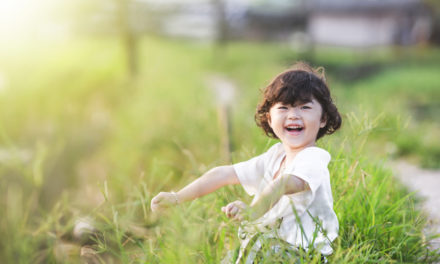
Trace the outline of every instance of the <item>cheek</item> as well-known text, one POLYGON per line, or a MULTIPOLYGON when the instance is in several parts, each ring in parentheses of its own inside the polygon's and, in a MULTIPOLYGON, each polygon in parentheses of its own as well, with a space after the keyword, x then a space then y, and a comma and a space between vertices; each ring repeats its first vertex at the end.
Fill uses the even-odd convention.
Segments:
POLYGON ((280 130, 282 125, 281 125, 282 123, 278 117, 278 116, 274 115, 276 116, 272 116, 269 120, 268 118, 268 123, 270 127, 274 132, 278 133, 280 130))

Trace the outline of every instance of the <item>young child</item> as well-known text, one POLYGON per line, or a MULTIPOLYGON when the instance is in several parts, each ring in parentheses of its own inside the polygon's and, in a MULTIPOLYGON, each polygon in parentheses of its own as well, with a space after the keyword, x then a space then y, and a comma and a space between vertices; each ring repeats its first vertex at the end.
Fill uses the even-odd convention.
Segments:
POLYGON ((255 116, 257 125, 261 127, 267 136, 281 140, 264 153, 247 161, 235 164, 213 168, 178 192, 161 192, 151 200, 152 211, 157 211, 167 207, 189 201, 210 193, 226 185, 233 184, 241 184, 246 192, 254 198, 249 206, 241 201, 232 202, 221 209, 227 217, 243 221, 239 231, 239 236, 242 240, 237 261, 251 263, 263 257, 261 252, 263 248, 289 256, 301 251, 315 250, 326 256, 332 253, 331 242, 338 236, 338 221, 334 211, 328 166, 331 157, 327 151, 315 146, 317 140, 327 134, 331 134, 341 126, 341 117, 332 99, 322 71, 314 69, 304 63, 298 63, 290 69, 280 74, 265 88, 262 100, 258 106, 255 116))

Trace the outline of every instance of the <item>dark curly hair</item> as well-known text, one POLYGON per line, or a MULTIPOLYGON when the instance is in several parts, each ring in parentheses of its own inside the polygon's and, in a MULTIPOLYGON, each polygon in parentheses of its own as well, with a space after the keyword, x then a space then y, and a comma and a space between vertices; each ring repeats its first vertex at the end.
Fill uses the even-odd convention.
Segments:
POLYGON ((293 106, 309 102, 313 99, 317 100, 322 107, 322 120, 326 120, 326 125, 319 129, 316 140, 322 137, 326 134, 331 134, 340 128, 342 121, 341 116, 331 97, 329 88, 326 83, 324 71, 322 67, 315 69, 303 62, 298 62, 286 71, 278 75, 263 91, 263 97, 257 108, 255 116, 255 120, 258 126, 262 128, 269 137, 277 138, 273 130, 269 125, 269 112, 271 107, 275 104, 279 102, 284 104, 293 106))

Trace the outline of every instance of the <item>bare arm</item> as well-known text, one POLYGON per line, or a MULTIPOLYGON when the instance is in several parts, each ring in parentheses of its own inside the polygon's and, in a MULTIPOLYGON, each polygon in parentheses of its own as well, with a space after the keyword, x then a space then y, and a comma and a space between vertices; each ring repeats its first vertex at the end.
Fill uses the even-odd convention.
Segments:
POLYGON ((180 202, 190 201, 202 196, 206 195, 226 185, 238 184, 239 182, 235 171, 232 166, 223 166, 214 168, 207 172, 199 178, 194 181, 186 186, 177 193, 178 198, 180 202))
POLYGON ((183 188, 177 193, 163 192, 160 193, 153 198, 151 202, 151 207, 153 211, 159 210, 166 207, 187 201, 190 201, 202 196, 206 195, 226 185, 238 184, 239 182, 238 178, 233 168, 230 164, 229 166, 222 166, 214 168, 207 172, 197 179, 183 188))
POLYGON ((272 182, 263 190, 258 198, 249 206, 242 202, 238 200, 230 203, 226 206, 221 209, 226 215, 227 217, 235 219, 240 221, 246 218, 251 221, 257 219, 266 213, 270 209, 278 202, 282 195, 295 193, 306 190, 309 188, 306 182, 299 178, 293 175, 284 175, 276 179, 272 182))
POLYGON ((287 194, 291 194, 309 189, 307 183, 301 179, 293 175, 284 175, 281 177, 279 177, 272 182, 265 188, 257 199, 250 205, 249 212, 249 220, 254 220, 260 217, 275 205, 283 195, 287 194))

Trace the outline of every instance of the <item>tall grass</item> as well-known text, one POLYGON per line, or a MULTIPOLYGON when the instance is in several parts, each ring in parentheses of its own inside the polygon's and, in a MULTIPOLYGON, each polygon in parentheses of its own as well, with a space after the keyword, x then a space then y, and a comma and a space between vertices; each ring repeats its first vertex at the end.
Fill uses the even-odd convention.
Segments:
MULTIPOLYGON (((115 39, 81 40, 58 44, 49 49, 36 46, 27 53, 11 54, 1 53, 0 69, 8 81, 0 96, 0 235, 0 261, 8 263, 77 263, 81 257, 108 263, 218 263, 228 251, 238 246, 237 223, 228 220, 220 211, 220 207, 236 199, 249 199, 240 187, 228 187, 195 201, 170 210, 160 217, 150 213, 149 202, 158 191, 180 188, 213 166, 222 164, 219 153, 219 132, 216 117, 214 96, 205 81, 211 73, 220 73, 234 80, 239 89, 232 110, 233 163, 244 160, 262 152, 275 142, 264 137, 253 121, 253 114, 259 95, 258 91, 270 78, 301 57, 281 45, 236 43, 226 48, 220 55, 209 46, 147 38, 142 41, 140 54, 141 72, 136 79, 125 78, 122 50, 115 39), (76 230, 80 221, 92 224, 93 229, 76 230), (40 65, 36 69, 20 65, 40 65)), ((334 156, 330 166, 336 213, 340 222, 340 236, 335 242, 335 252, 330 259, 333 263, 404 262, 434 261, 439 256, 426 250, 427 239, 421 233, 427 219, 415 208, 415 199, 391 177, 391 173, 368 146, 381 130, 401 131, 404 123, 393 114, 380 114, 368 109, 363 113, 345 114, 343 130, 319 143, 334 156)), ((338 82, 333 82, 338 104, 347 113, 353 106, 344 102, 362 102, 362 97, 338 82)), ((331 55, 318 54, 317 60, 331 61, 335 58, 331 55)), ((369 83, 382 84, 379 78, 369 83)))

